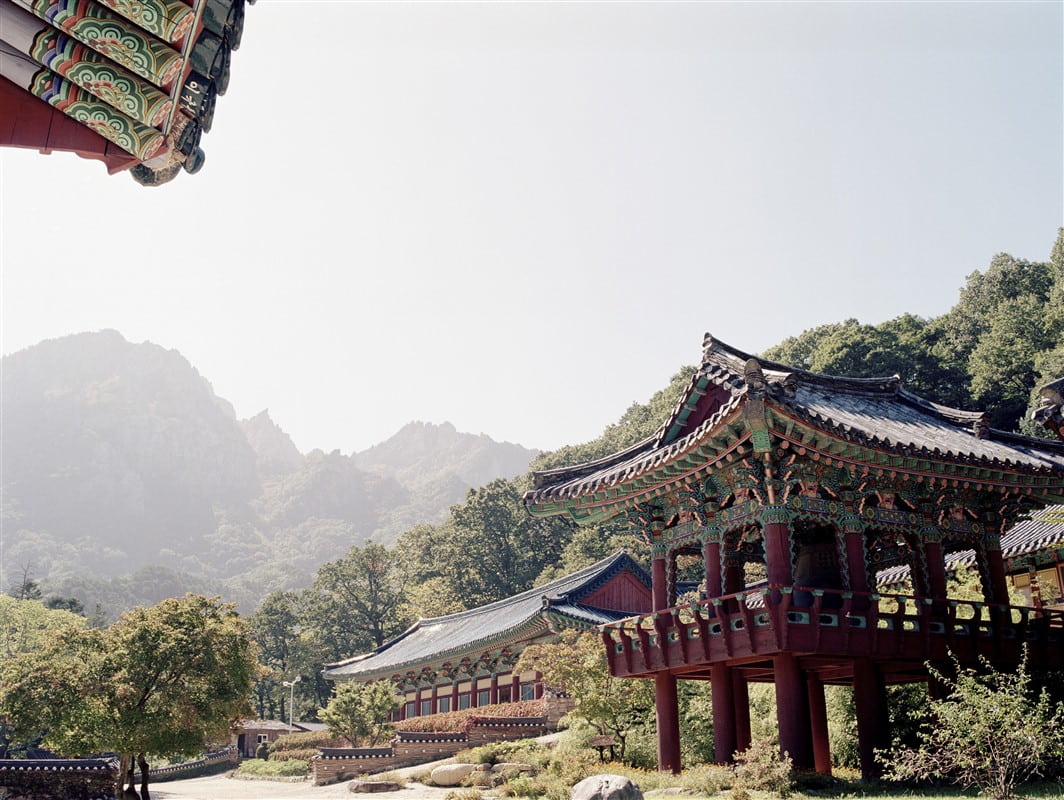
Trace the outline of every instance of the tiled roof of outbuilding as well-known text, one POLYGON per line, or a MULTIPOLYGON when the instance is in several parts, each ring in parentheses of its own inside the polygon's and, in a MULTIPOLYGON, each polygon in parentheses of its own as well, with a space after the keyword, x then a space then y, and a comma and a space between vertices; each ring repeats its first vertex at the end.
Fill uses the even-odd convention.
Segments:
POLYGON ((511 634, 536 624, 547 627, 547 614, 568 617, 578 624, 595 625, 613 621, 628 615, 584 605, 581 601, 622 571, 631 571, 649 588, 649 577, 627 553, 621 551, 583 569, 544 585, 484 606, 446 616, 419 620, 404 633, 373 651, 327 666, 323 673, 327 679, 344 679, 391 671, 504 639, 511 634))

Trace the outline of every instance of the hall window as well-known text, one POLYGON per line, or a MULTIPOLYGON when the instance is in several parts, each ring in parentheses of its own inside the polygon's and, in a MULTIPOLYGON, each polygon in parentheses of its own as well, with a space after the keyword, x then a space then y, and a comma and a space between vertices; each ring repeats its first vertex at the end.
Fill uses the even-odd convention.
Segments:
POLYGON ((482 689, 478 691, 477 698, 477 702, 478 706, 486 706, 490 704, 490 689, 482 689))
POLYGON ((451 696, 443 696, 438 699, 438 705, 439 713, 445 713, 450 711, 451 701, 451 696))
POLYGON ((470 692, 464 692, 459 694, 458 703, 458 710, 466 709, 470 707, 470 692))

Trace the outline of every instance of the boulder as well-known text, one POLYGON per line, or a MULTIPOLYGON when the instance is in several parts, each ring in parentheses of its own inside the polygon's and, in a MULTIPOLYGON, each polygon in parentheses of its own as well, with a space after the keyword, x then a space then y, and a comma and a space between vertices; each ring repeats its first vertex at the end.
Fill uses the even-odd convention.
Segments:
POLYGON ((430 781, 434 784, 440 786, 458 786, 462 780, 476 769, 478 765, 470 764, 447 764, 434 768, 430 775, 430 781))
POLYGON ((398 791, 402 788, 396 781, 390 781, 352 780, 349 785, 349 791, 356 793, 369 793, 398 791))
POLYGON ((573 786, 570 796, 570 800, 643 800, 643 794, 637 785, 627 777, 611 774, 601 774, 588 777, 573 786))

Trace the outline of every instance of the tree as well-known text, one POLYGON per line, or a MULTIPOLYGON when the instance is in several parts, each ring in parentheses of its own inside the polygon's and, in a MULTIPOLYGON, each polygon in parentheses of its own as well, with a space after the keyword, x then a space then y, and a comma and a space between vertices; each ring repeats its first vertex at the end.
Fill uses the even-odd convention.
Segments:
POLYGON ((595 634, 569 630, 563 632, 558 643, 530 645, 523 651, 515 667, 516 671, 536 670, 542 673, 545 684, 566 691, 574 701, 573 714, 584 719, 602 735, 613 735, 619 746, 619 758, 624 759, 627 740, 634 729, 648 727, 654 707, 654 697, 651 682, 641 679, 619 679, 609 674, 601 641, 595 634))
POLYGON ((933 721, 921 734, 919 747, 901 751, 888 761, 891 778, 902 780, 910 779, 947 778, 967 788, 977 787, 997 800, 1006 800, 1015 796, 1015 788, 1020 782, 1043 775, 1048 765, 1064 753, 1064 704, 1053 704, 1045 690, 1035 694, 1026 667, 1026 656, 1017 672, 996 672, 984 661, 984 673, 962 668, 955 660, 957 679, 952 679, 932 669, 933 676, 951 690, 946 699, 930 701, 933 721))
POLYGON ((326 707, 319 709, 319 718, 329 726, 330 733, 347 739, 353 747, 362 742, 373 744, 383 741, 389 728, 388 716, 398 703, 394 688, 389 682, 381 681, 367 684, 351 681, 339 684, 333 697, 326 707))
POLYGON ((56 631, 66 628, 85 628, 86 621, 84 617, 70 611, 50 609, 38 600, 19 600, 6 595, 0 595, 0 662, 19 654, 34 652, 44 645, 56 631))
POLYGON ((134 795, 134 762, 141 768, 141 799, 149 800, 147 755, 194 755, 210 741, 227 738, 231 722, 249 711, 247 700, 257 668, 254 650, 244 625, 231 606, 201 596, 189 595, 184 598, 166 600, 151 608, 138 608, 126 613, 108 630, 61 628, 36 651, 11 658, 0 670, 0 712, 12 725, 14 735, 29 738, 42 734, 45 746, 70 757, 91 752, 117 752, 121 758, 115 795, 121 798, 125 781, 134 795))
POLYGON ((352 547, 343 558, 324 564, 318 571, 309 610, 318 634, 328 650, 326 657, 337 660, 380 645, 404 629, 406 621, 398 617, 403 598, 396 556, 378 543, 369 542, 363 547, 352 547))

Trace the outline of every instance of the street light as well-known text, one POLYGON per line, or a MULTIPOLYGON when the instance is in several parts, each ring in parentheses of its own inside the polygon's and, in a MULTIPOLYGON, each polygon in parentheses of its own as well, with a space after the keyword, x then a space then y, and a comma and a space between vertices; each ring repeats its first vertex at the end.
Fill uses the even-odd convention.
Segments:
POLYGON ((290 688, 289 719, 289 733, 294 732, 293 721, 294 693, 294 686, 301 680, 302 676, 301 675, 290 681, 282 681, 283 686, 290 688))

